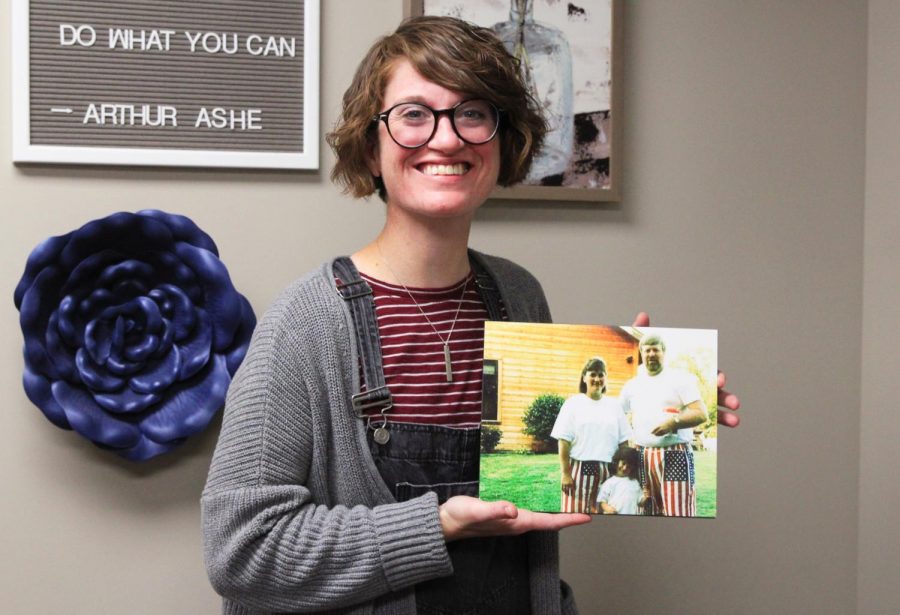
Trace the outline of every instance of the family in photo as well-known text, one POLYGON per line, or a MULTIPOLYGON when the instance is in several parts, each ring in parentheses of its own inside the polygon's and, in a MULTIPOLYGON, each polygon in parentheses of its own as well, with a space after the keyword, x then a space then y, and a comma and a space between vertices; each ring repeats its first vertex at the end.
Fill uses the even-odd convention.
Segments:
POLYGON ((679 368, 666 366, 666 342, 660 334, 651 333, 640 339, 639 350, 641 362, 636 375, 625 383, 618 397, 607 396, 607 364, 602 357, 593 357, 586 362, 579 378, 579 393, 567 399, 561 408, 550 435, 558 442, 560 467, 561 511, 570 513, 637 514, 665 516, 693 516, 697 515, 696 478, 693 449, 694 430, 707 422, 707 411, 696 376, 679 368))

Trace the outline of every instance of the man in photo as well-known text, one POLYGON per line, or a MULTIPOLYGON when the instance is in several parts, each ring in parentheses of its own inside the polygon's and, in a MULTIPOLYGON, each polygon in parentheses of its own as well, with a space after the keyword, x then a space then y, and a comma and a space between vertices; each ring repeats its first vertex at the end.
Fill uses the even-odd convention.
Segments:
POLYGON ((667 516, 694 516, 696 512, 695 474, 692 448, 693 428, 706 422, 708 413, 702 400, 696 376, 676 368, 665 368, 665 342, 659 335, 650 333, 641 340, 639 348, 642 362, 637 375, 626 383, 622 390, 620 398, 624 411, 631 414, 635 446, 641 454, 641 485, 650 492, 649 514, 667 516))

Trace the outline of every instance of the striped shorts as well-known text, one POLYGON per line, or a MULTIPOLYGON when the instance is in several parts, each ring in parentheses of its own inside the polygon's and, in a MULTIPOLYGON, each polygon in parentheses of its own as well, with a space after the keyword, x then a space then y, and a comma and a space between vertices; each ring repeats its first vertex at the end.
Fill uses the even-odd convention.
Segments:
POLYGON ((561 493, 561 512, 580 513, 591 513, 596 501, 601 483, 609 477, 609 463, 601 461, 583 461, 571 459, 571 471, 574 482, 574 488, 571 494, 561 493))
POLYGON ((645 509, 645 514, 665 516, 696 516, 695 470, 692 450, 689 444, 678 444, 667 447, 637 447, 641 454, 642 462, 640 480, 642 487, 649 487, 650 499, 649 510, 645 509))

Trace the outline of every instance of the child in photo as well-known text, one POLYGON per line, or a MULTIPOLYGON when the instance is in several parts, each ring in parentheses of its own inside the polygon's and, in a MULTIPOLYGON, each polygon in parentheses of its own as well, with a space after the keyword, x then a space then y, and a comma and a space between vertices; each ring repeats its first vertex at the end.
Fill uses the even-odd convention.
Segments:
POLYGON ((634 448, 622 446, 614 454, 611 465, 615 468, 615 475, 606 480, 601 487, 594 512, 605 514, 617 514, 638 515, 649 496, 649 492, 641 487, 639 480, 639 475, 641 464, 640 453, 634 448))

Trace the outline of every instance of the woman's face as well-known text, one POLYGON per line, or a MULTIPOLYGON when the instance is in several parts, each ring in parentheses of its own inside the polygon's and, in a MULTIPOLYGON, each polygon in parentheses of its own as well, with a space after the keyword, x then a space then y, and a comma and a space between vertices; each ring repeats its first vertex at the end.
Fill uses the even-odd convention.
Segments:
MULTIPOLYGON (((405 149, 396 144, 388 133, 384 122, 378 122, 378 140, 369 160, 370 172, 381 177, 386 187, 388 208, 415 217, 448 218, 462 216, 471 217, 495 187, 500 165, 500 147, 498 138, 481 145, 469 145, 456 135, 447 116, 441 116, 435 134, 429 142, 417 149, 405 149)), ((465 95, 445 88, 427 80, 405 59, 396 62, 384 93, 381 109, 387 109, 401 102, 420 102, 434 109, 447 109, 466 99, 465 95)))
POLYGON ((602 394, 602 390, 605 385, 606 373, 595 371, 587 371, 583 377, 583 381, 587 389, 586 394, 593 399, 599 399, 602 394))

